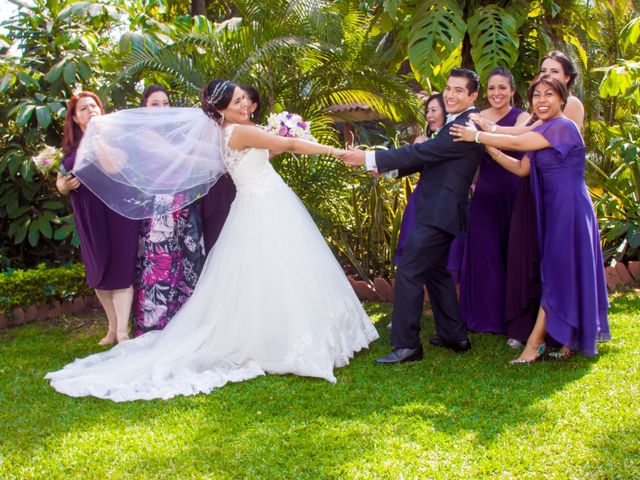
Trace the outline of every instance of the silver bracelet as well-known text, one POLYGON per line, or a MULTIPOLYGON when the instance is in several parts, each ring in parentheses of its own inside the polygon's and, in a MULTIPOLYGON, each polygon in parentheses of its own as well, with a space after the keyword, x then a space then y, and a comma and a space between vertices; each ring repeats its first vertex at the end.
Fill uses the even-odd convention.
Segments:
POLYGON ((480 133, 482 133, 481 131, 477 131, 475 135, 474 142, 477 143, 482 143, 479 141, 479 137, 480 133))

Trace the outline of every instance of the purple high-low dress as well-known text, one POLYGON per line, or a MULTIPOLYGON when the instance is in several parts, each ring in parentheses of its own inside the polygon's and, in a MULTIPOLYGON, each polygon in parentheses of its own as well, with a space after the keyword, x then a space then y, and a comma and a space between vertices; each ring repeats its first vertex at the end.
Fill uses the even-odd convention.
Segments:
POLYGON ((205 196, 198 202, 201 210, 202 220, 202 229, 205 251, 207 255, 217 240, 228 215, 232 203, 236 194, 236 189, 234 184, 229 175, 222 175, 205 196))
POLYGON ((597 354, 596 341, 610 339, 607 315, 608 301, 598 224, 584 178, 586 162, 584 145, 579 131, 573 122, 565 118, 558 118, 546 122, 534 130, 542 134, 552 147, 527 154, 531 161, 531 190, 535 206, 540 250, 541 282, 542 286, 541 304, 546 314, 546 328, 549 336, 572 350, 581 350, 585 356, 597 354))
MULTIPOLYGON (((109 208, 92 192, 85 186, 81 184, 77 189, 71 192, 71 203, 74 215, 76 227, 80 240, 80 246, 82 261, 85 267, 86 277, 86 283, 94 289, 105 290, 112 290, 128 288, 134 283, 139 222, 122 216, 109 208)), ((64 156, 62 164, 66 172, 71 172, 75 163, 76 152, 74 151, 64 156)))
MULTIPOLYGON (((469 227, 465 238, 460 271, 460 299, 461 315, 470 330, 482 332, 504 333, 506 329, 504 311, 507 268, 507 249, 512 212, 518 191, 520 179, 502 167, 487 153, 482 158, 476 185, 469 207, 469 227)), ((522 110, 514 107, 496 123, 501 126, 514 126, 522 110)), ((510 156, 519 158, 524 154, 513 152, 505 152, 510 156)))

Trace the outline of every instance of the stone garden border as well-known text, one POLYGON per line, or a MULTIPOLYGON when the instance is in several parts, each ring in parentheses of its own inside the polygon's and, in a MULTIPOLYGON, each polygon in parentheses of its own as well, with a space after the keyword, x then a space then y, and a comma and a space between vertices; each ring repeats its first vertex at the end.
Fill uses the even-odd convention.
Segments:
MULTIPOLYGON (((17 326, 37 320, 44 320, 62 315, 80 314, 93 308, 100 308, 100 304, 96 296, 80 296, 70 301, 55 301, 49 305, 31 305, 26 308, 16 307, 9 312, 0 315, 0 328, 17 326)), ((353 276, 347 276, 348 280, 360 300, 376 302, 392 302, 394 295, 394 280, 389 281, 380 277, 375 278, 372 285, 366 282, 354 279, 353 276)), ((606 280, 608 289, 611 293, 622 287, 640 285, 640 261, 630 261, 627 265, 620 263, 605 268, 606 280)), ((425 301, 429 301, 425 290, 425 301)))

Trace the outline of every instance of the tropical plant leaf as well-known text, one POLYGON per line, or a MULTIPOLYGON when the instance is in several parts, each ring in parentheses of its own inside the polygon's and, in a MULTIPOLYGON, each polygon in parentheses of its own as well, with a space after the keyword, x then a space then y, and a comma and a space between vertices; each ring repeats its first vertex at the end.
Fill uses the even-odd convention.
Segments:
POLYGON ((455 1, 451 0, 444 1, 424 0, 417 6, 411 29, 408 33, 408 56, 413 69, 419 72, 423 76, 428 77, 432 75, 434 66, 438 65, 452 53, 462 42, 467 26, 464 20, 463 12, 455 1))
POLYGON ((48 106, 39 106, 35 108, 36 116, 39 127, 45 129, 50 125, 52 119, 51 112, 48 106))
POLYGON ((626 53, 630 53, 630 49, 635 45, 637 48, 638 41, 640 38, 640 15, 630 21, 621 31, 619 36, 621 45, 626 53))
POLYGON ((516 20, 502 8, 495 5, 477 8, 468 21, 468 32, 472 43, 471 53, 476 71, 481 76, 481 81, 485 81, 490 71, 497 66, 511 67, 518 57, 519 45, 516 20))

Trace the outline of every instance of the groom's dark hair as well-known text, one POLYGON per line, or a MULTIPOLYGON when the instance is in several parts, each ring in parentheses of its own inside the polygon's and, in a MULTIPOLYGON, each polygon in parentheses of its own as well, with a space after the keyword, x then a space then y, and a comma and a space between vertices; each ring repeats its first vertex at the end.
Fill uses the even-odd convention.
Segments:
POLYGON ((480 79, 477 73, 471 70, 464 68, 455 68, 450 71, 449 77, 462 77, 467 79, 467 88, 470 94, 477 92, 479 92, 480 86, 480 79))

